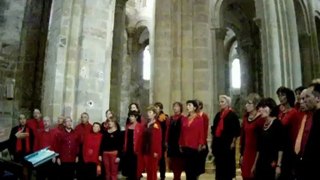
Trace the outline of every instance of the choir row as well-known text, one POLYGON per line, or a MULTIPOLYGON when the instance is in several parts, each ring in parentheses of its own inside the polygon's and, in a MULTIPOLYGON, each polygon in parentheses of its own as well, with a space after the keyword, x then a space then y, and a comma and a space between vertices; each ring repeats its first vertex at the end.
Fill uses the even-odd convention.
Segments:
MULTIPOLYGON (((182 171, 186 172, 187 179, 196 180, 204 171, 208 148, 207 141, 209 125, 209 116, 202 111, 203 105, 201 101, 195 100, 186 101, 187 116, 183 115, 183 104, 176 101, 172 106, 174 114, 170 117, 163 112, 163 107, 161 103, 156 103, 147 109, 147 118, 145 119, 141 116, 138 104, 134 103, 130 105, 125 131, 121 133, 119 125, 111 110, 106 111, 106 120, 101 124, 95 122, 92 126, 89 122, 89 115, 85 112, 81 114, 81 122, 73 130, 71 117, 59 117, 55 128, 50 129, 50 120, 47 116, 42 119, 39 109, 34 111, 34 119, 26 120, 23 114, 19 118, 20 124, 12 130, 9 143, 10 151, 14 156, 15 161, 22 162, 24 156, 32 152, 48 146, 59 154, 57 158, 39 167, 37 175, 39 180, 46 176, 58 178, 54 175, 59 175, 61 179, 71 179, 75 176, 79 179, 94 179, 101 174, 103 179, 116 179, 119 170, 129 179, 140 179, 142 172, 147 172, 147 180, 157 180, 157 170, 159 169, 161 179, 165 179, 166 164, 165 155, 169 158, 169 168, 173 171, 175 180, 180 180, 182 171)), ((237 140, 240 136, 240 162, 243 179, 248 180, 252 179, 265 180, 279 179, 288 180, 305 180, 314 179, 320 160, 320 144, 317 140, 320 135, 320 83, 313 83, 307 88, 296 88, 296 94, 290 89, 282 86, 276 91, 280 102, 279 106, 272 98, 262 98, 258 95, 253 93, 248 96, 245 106, 246 112, 240 125, 239 118, 231 107, 231 98, 225 95, 219 95, 220 110, 215 116, 211 130, 212 139, 211 148, 216 168, 216 180, 230 180, 234 178, 236 167, 235 153, 237 140)))

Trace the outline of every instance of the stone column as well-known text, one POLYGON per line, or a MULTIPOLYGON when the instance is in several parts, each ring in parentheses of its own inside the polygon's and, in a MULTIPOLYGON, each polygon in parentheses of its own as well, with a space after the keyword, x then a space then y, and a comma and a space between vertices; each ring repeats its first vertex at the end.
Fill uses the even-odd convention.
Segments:
MULTIPOLYGON (((320 57, 320 45, 318 39, 320 39, 320 33, 318 32, 317 31, 317 27, 315 21, 315 17, 319 15, 315 13, 317 9, 316 7, 319 3, 315 1, 304 1, 306 5, 307 12, 308 12, 307 17, 310 23, 310 32, 311 30, 310 39, 312 47, 312 57, 311 64, 312 68, 308 70, 313 72, 311 72, 312 79, 315 78, 319 78, 320 70, 320 65, 319 61, 320 57)), ((311 82, 306 82, 309 83, 311 82)))
POLYGON ((115 1, 109 0, 83 0, 79 1, 59 0, 53 0, 53 12, 49 29, 49 33, 47 51, 45 66, 44 90, 43 95, 44 100, 42 105, 44 114, 55 117, 61 114, 72 117, 75 120, 79 118, 82 112, 88 112, 90 116, 91 121, 101 121, 104 117, 105 111, 109 106, 111 60, 112 36, 114 17, 115 1))
POLYGON ((168 112, 171 106, 171 70, 172 56, 173 52, 172 45, 173 43, 171 39, 172 35, 172 24, 171 20, 172 16, 172 6, 173 0, 162 0, 160 1, 156 1, 155 20, 155 25, 154 48, 154 60, 152 69, 151 84, 152 82, 151 89, 152 93, 151 93, 153 97, 151 98, 154 102, 159 101, 163 103, 165 112, 168 112))
POLYGON ((209 40, 210 34, 209 1, 205 0, 196 2, 189 0, 167 1, 157 1, 156 8, 155 44, 155 51, 153 83, 153 100, 163 102, 166 111, 171 110, 171 104, 175 101, 180 101, 184 103, 187 100, 196 98, 204 102, 204 110, 211 114, 212 104, 211 97, 212 95, 210 82, 212 69, 209 65, 211 62, 211 45, 209 40))
POLYGON ((131 61, 127 54, 127 41, 126 22, 126 18, 125 9, 127 0, 117 0, 115 9, 113 43, 112 53, 111 86, 111 90, 112 88, 111 95, 110 104, 112 109, 115 113, 122 127, 125 123, 125 119, 127 115, 127 109, 130 99, 129 91, 130 87, 130 80, 131 72, 130 74, 131 69, 130 65, 131 61))
POLYGON ((262 39, 262 46, 263 66, 264 70, 263 75, 264 95, 272 97, 276 99, 276 89, 283 85, 292 88, 301 85, 301 67, 298 43, 298 38, 296 22, 292 20, 291 15, 294 15, 293 1, 287 1, 263 0, 262 33, 261 32, 262 39))
POLYGON ((213 115, 219 111, 219 102, 218 98, 219 94, 227 94, 225 72, 226 63, 228 63, 228 59, 225 59, 224 50, 224 39, 226 35, 226 29, 222 28, 213 27, 212 29, 211 27, 212 47, 212 70, 213 74, 212 83, 212 99, 213 115))

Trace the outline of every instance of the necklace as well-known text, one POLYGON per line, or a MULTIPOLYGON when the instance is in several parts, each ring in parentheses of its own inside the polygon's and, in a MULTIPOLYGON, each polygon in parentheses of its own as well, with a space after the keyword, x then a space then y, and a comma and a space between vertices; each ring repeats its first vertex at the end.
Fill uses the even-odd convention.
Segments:
POLYGON ((274 120, 270 120, 269 122, 267 121, 265 122, 263 128, 264 130, 268 130, 272 124, 274 120))

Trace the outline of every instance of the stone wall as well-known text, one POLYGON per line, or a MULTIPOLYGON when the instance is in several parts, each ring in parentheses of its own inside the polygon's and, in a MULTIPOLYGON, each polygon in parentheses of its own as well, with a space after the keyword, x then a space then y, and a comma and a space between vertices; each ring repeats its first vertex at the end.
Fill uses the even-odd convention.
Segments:
POLYGON ((42 71, 44 55, 44 51, 46 42, 47 30, 51 1, 33 0, 5 0, 0 2, 0 93, 0 119, 1 117, 0 126, 3 127, 8 127, 11 123, 15 124, 18 122, 12 119, 16 119, 19 112, 26 113, 27 116, 33 108, 39 108, 41 100, 42 76, 43 72, 42 71), (6 89, 10 83, 14 84, 13 93, 14 95, 13 99, 8 100, 6 97, 6 89))

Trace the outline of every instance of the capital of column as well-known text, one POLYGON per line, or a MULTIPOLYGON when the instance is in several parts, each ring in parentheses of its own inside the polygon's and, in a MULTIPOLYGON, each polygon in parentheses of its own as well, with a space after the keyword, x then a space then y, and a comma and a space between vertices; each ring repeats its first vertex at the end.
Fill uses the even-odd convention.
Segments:
POLYGON ((220 39, 224 39, 226 35, 227 31, 227 29, 225 28, 219 28, 213 27, 212 29, 211 27, 211 32, 215 33, 217 38, 220 39))
POLYGON ((126 2, 129 0, 116 0, 116 10, 119 9, 123 10, 125 8, 126 2))
POLYGON ((134 27, 127 27, 126 30, 129 38, 132 38, 134 35, 136 31, 136 28, 134 27))

